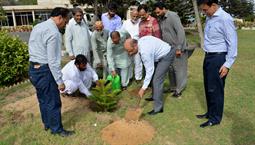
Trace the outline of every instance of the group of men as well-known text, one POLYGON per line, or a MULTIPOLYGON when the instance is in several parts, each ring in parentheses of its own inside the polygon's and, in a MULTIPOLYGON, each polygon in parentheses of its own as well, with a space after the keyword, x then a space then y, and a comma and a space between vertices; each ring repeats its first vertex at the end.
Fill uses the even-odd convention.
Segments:
MULTIPOLYGON (((137 94, 142 98, 150 83, 152 88, 152 96, 145 99, 149 101, 154 101, 154 106, 152 110, 147 113, 150 115, 155 115, 163 112, 163 83, 168 72, 169 73, 170 83, 169 91, 173 92, 173 96, 178 97, 180 96, 187 83, 187 44, 184 30, 178 15, 174 12, 167 10, 165 4, 161 2, 157 2, 154 6, 154 10, 159 20, 149 15, 148 6, 143 4, 133 8, 131 12, 131 19, 126 20, 122 25, 120 17, 116 15, 117 5, 112 3, 108 6, 109 12, 102 14, 101 21, 95 22, 95 29, 91 36, 88 27, 83 19, 83 13, 81 9, 75 8, 73 12, 73 16, 66 28, 65 40, 65 44, 71 60, 61 71, 61 35, 58 30, 65 27, 69 20, 69 9, 57 7, 52 11, 50 19, 35 26, 30 36, 29 45, 30 62, 29 73, 30 79, 36 90, 39 103, 42 121, 46 130, 50 129, 52 134, 57 134, 64 137, 72 134, 75 132, 63 129, 61 118, 61 106, 60 93, 72 93, 78 89, 87 96, 91 96, 89 89, 94 81, 97 85, 98 75, 94 69, 101 67, 106 68, 105 76, 108 72, 111 76, 120 75, 122 88, 126 89, 130 80, 133 76, 133 63, 135 67, 135 79, 141 82, 143 69, 145 69, 145 75, 142 87, 137 94), (91 58, 90 51, 94 52, 91 58)), ((224 85, 227 74, 237 55, 237 37, 232 17, 220 8, 217 0, 198 0, 201 9, 207 16, 205 32, 205 49, 204 72, 204 81, 207 104, 207 113, 202 115, 197 115, 198 118, 206 118, 209 120, 199 126, 204 127, 219 124, 222 118, 224 94, 224 85)))

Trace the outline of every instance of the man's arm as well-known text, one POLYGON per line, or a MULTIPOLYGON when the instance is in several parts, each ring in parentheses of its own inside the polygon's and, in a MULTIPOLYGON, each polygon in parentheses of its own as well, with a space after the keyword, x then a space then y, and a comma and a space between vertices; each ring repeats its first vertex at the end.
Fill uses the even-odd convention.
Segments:
MULTIPOLYGON (((60 34, 54 33, 56 34, 49 34, 52 32, 48 32, 48 34, 46 34, 47 44, 46 43, 47 54, 48 64, 52 74, 56 82, 59 86, 63 84, 61 69, 61 41, 60 34)), ((46 31, 45 33, 47 33, 46 31)))
POLYGON ((66 50, 68 53, 71 59, 74 59, 74 55, 72 43, 73 38, 71 30, 71 25, 70 24, 66 26, 65 37, 65 44, 66 50))

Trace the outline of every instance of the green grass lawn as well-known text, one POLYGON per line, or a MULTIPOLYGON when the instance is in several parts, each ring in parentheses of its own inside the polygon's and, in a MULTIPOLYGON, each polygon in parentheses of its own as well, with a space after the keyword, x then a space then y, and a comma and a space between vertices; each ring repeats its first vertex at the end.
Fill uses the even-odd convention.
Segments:
MULTIPOLYGON (((238 57, 235 63, 231 69, 226 81, 225 94, 224 116, 221 124, 216 126, 202 129, 198 126, 206 120, 200 120, 195 117, 196 114, 200 114, 206 112, 206 106, 203 85, 202 65, 204 54, 200 48, 196 50, 189 60, 189 78, 187 87, 183 94, 181 99, 170 98, 170 94, 165 94, 165 103, 164 112, 155 116, 149 116, 145 113, 152 109, 152 104, 142 101, 145 115, 142 119, 147 120, 157 130, 154 139, 148 145, 255 145, 255 48, 255 40, 254 42, 255 31, 238 31, 239 40, 238 57)), ((114 112, 99 113, 93 112, 87 107, 78 107, 67 112, 62 115, 63 123, 66 128, 75 130, 76 134, 68 138, 63 138, 56 136, 52 136, 49 132, 43 131, 40 116, 33 116, 19 117, 18 112, 12 112, 0 111, 0 145, 64 145, 105 145, 100 137, 101 135, 100 131, 110 123, 111 118, 121 118, 125 115, 125 111, 136 102, 135 96, 130 96, 126 91, 121 94, 120 107, 114 112), (97 126, 93 125, 97 122, 97 126)), ((7 93, 0 93, 0 109, 3 104, 8 103, 8 98, 4 97, 7 93)), ((31 87, 31 85, 24 85, 24 88, 15 88, 14 92, 21 91, 26 88, 31 87)), ((127 90, 131 90, 139 86, 134 83, 127 90)), ((9 89, 8 93, 12 93, 9 89)), ((189 35, 189 38, 194 37, 189 35)))

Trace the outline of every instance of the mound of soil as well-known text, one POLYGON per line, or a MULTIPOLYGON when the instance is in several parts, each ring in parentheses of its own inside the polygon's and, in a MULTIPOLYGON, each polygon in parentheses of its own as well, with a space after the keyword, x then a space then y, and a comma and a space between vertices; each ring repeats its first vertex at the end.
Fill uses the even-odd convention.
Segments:
POLYGON ((144 121, 127 121, 124 119, 116 121, 108 126, 102 130, 102 139, 106 142, 111 145, 139 145, 150 142, 154 136, 155 130, 148 122, 144 121))
MULTIPOLYGON (((8 104, 2 107, 2 110, 11 111, 16 111, 20 112, 22 116, 26 116, 28 114, 38 115, 39 113, 39 108, 38 101, 36 95, 32 95, 32 96, 24 98, 13 103, 8 104)), ((73 109, 81 107, 85 107, 87 106, 89 101, 86 99, 79 97, 61 97, 62 105, 62 110, 61 108, 62 113, 66 112, 73 109)))

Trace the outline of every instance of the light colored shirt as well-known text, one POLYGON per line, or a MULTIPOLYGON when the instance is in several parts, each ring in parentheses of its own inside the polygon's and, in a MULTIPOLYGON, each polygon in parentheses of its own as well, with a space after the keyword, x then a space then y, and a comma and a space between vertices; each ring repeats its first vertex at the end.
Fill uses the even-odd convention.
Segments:
POLYGON ((184 51, 187 47, 185 33, 184 29, 182 25, 179 17, 176 13, 171 11, 167 11, 163 18, 160 19, 159 22, 161 30, 162 36, 162 40, 168 43, 174 48, 177 49, 184 51))
POLYGON ((157 38, 153 36, 144 36, 138 40, 138 53, 140 53, 142 61, 144 65, 146 72, 145 78, 144 81, 142 88, 145 89, 147 88, 152 78, 155 68, 155 67, 154 63, 158 61, 169 53, 171 49, 171 46, 167 43, 158 38, 157 38))
POLYGON ((139 37, 139 27, 140 19, 135 23, 132 22, 131 19, 127 19, 129 20, 124 21, 121 29, 123 31, 127 31, 131 36, 131 38, 138 39, 139 37))
POLYGON ((205 35, 204 42, 204 51, 207 52, 227 52, 226 58, 226 62, 223 65, 228 68, 230 68, 234 62, 237 56, 237 36, 236 29, 235 27, 233 18, 221 8, 219 8, 211 17, 207 17, 206 21, 205 32, 204 37, 205 35))
POLYGON ((66 28, 65 35, 65 44, 67 51, 69 54, 69 56, 77 56, 78 54, 82 54, 86 56, 89 61, 90 59, 91 40, 89 32, 89 29, 85 22, 83 21, 79 24, 72 18, 69 22, 66 28))
POLYGON ((110 19, 109 18, 108 11, 107 13, 103 13, 101 17, 102 22, 104 26, 104 30, 105 29, 109 30, 110 33, 113 31, 119 30, 120 29, 122 24, 121 19, 118 15, 114 14, 116 15, 110 19))
POLYGON ((58 28, 54 21, 52 19, 48 19, 48 20, 41 23, 40 23, 34 27, 31 33, 28 46, 29 48, 29 61, 36 62, 44 64, 48 64, 48 65, 53 76, 57 84, 63 84, 61 69, 61 50, 62 38, 58 28))
POLYGON ((124 43, 126 39, 130 37, 131 36, 127 33, 126 33, 119 31, 120 35, 120 40, 118 44, 114 44, 112 41, 111 37, 108 38, 107 47, 107 58, 108 66, 110 71, 114 71, 117 68, 128 68, 126 67, 130 66, 131 62, 130 58, 127 52, 125 51, 124 47, 124 43))
POLYGON ((91 88, 92 82, 96 82, 98 79, 98 75, 96 73, 88 63, 87 62, 87 67, 84 71, 80 71, 76 66, 74 63, 75 61, 74 59, 66 64, 62 70, 63 76, 63 78, 64 82, 68 80, 70 81, 70 80, 78 86, 82 85, 83 87, 81 88, 85 88, 85 95, 89 96, 92 94, 89 91, 90 86, 91 88))
POLYGON ((107 42, 109 35, 109 31, 104 29, 103 31, 99 32, 96 30, 95 29, 91 36, 92 52, 93 50, 94 64, 96 65, 100 63, 104 63, 102 62, 104 53, 106 53, 107 43, 107 42))

